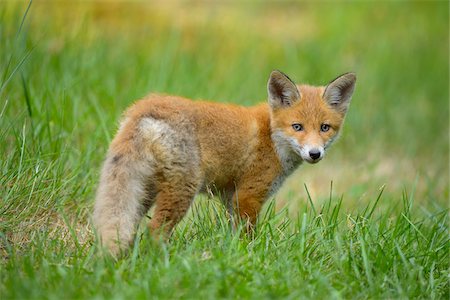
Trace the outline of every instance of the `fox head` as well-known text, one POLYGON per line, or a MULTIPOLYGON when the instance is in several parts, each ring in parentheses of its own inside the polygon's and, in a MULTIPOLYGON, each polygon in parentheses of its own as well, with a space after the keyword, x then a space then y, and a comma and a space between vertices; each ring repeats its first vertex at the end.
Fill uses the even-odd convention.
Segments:
POLYGON ((351 100, 357 76, 353 73, 346 73, 336 78, 324 87, 316 87, 305 85, 296 86, 287 75, 279 71, 272 71, 268 83, 268 98, 271 111, 271 123, 272 137, 278 153, 282 160, 288 159, 293 160, 292 155, 309 163, 316 163, 324 157, 326 151, 338 135, 342 125, 351 100))

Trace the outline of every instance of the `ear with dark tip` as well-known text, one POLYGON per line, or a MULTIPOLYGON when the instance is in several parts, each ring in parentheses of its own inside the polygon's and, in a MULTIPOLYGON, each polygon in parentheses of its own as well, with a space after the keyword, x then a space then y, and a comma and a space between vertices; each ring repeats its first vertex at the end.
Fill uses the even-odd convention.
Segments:
POLYGON ((270 75, 268 83, 268 97, 269 103, 272 108, 273 109, 291 106, 294 103, 300 100, 300 93, 297 88, 294 82, 286 75, 280 71, 274 70, 270 75))
POLYGON ((346 113, 350 103, 352 95, 354 91, 356 80, 356 73, 347 73, 338 77, 329 83, 325 89, 323 96, 324 100, 328 102, 332 107, 341 112, 345 114, 346 113))

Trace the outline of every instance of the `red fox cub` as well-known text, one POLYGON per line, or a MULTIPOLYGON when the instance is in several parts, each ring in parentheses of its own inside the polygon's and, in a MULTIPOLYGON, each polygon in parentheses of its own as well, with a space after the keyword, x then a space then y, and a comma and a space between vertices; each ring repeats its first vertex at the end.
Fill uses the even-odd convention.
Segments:
POLYGON ((339 76, 325 87, 317 87, 295 84, 281 71, 272 71, 268 83, 268 103, 250 107, 191 100, 174 96, 152 95, 133 104, 125 113, 119 129, 110 146, 102 171, 94 208, 93 221, 102 243, 113 254, 117 254, 128 247, 134 236, 137 225, 148 210, 155 204, 154 214, 148 225, 150 233, 167 236, 187 212, 196 194, 200 192, 215 191, 220 194, 224 203, 230 203, 239 216, 251 225, 255 224, 259 211, 266 200, 277 191, 283 182, 302 162, 317 163, 324 157, 326 151, 337 137, 350 103, 356 80, 354 72, 339 76))

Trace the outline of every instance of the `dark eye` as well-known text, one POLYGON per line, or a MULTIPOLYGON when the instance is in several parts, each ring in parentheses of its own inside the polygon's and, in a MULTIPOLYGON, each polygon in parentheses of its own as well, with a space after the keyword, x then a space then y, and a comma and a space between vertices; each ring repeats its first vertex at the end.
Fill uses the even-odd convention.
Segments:
POLYGON ((301 131, 303 130, 303 126, 301 124, 295 123, 296 124, 292 124, 293 129, 296 131, 301 131))
POLYGON ((330 129, 330 125, 326 124, 322 124, 320 129, 322 132, 326 132, 330 129))

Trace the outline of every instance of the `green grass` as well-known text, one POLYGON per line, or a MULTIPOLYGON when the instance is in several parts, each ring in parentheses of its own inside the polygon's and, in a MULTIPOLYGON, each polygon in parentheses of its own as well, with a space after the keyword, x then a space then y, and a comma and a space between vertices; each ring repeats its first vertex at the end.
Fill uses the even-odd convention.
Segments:
POLYGON ((337 2, 265 3, 174 4, 131 2, 33 2, 25 19, 28 3, 12 1, 0 5, 0 299, 55 298, 323 298, 449 298, 449 242, 448 227, 449 171, 449 60, 449 7, 447 2, 337 2), (357 87, 341 139, 334 145, 326 159, 318 165, 301 167, 265 208, 254 238, 229 230, 223 210, 218 201, 200 197, 167 244, 154 243, 141 231, 129 255, 117 261, 99 256, 89 219, 101 163, 122 111, 132 102, 151 91, 249 105, 265 100, 267 75, 276 67, 300 82, 323 84, 349 70, 358 74, 357 87))
POLYGON ((396 214, 389 213, 375 218, 372 214, 376 204, 375 200, 362 212, 345 216, 340 209, 342 199, 331 199, 321 208, 322 214, 316 214, 308 207, 299 212, 296 221, 289 221, 284 212, 275 214, 272 207, 268 209, 254 238, 249 239, 239 233, 231 234, 221 210, 217 205, 209 205, 210 210, 196 206, 196 215, 182 224, 169 244, 151 244, 148 239, 136 240, 135 246, 129 256, 116 262, 96 257, 94 247, 78 244, 77 238, 49 238, 48 233, 37 234, 25 250, 10 249, 9 258, 5 263, 2 281, 6 298, 87 298, 95 296, 107 298, 247 298, 329 298, 360 298, 425 297, 436 298, 448 296, 447 273, 448 236, 445 224, 446 213, 442 212, 419 219, 411 214, 411 203, 406 197, 404 209, 396 214))

